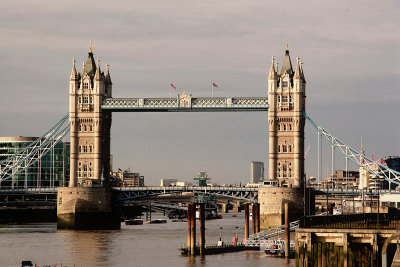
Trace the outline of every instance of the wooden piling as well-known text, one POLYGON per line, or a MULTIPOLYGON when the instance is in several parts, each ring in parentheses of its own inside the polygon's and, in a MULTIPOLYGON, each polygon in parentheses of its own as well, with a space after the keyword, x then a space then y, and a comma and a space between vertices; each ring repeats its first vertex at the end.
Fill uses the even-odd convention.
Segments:
POLYGON ((187 244, 188 253, 190 256, 191 252, 191 220, 192 211, 191 213, 192 204, 190 203, 188 204, 187 205, 187 215, 188 227, 187 244))
POLYGON ((200 255, 205 255, 205 203, 201 203, 200 206, 200 255))
POLYGON ((191 231, 191 255, 195 255, 196 251, 196 206, 193 202, 192 204, 191 213, 191 227, 190 225, 191 231))
POLYGON ((256 203, 253 203, 252 208, 252 234, 255 234, 256 232, 256 211, 257 213, 256 208, 256 203))
POLYGON ((289 217, 289 203, 285 203, 284 205, 285 217, 285 258, 289 259, 290 247, 290 234, 289 217))
POLYGON ((249 237, 249 203, 245 203, 244 207, 245 211, 245 239, 247 240, 249 237))

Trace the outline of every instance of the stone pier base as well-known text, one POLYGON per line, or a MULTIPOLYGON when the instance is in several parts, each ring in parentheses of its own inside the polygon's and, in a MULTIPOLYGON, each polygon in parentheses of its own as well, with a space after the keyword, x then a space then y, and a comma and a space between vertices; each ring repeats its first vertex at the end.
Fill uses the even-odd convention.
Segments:
POLYGON ((100 229, 104 230, 111 229, 120 229, 120 212, 114 207, 112 199, 112 188, 80 187, 58 187, 57 204, 57 228, 62 229, 100 229))
POLYGON ((314 214, 315 199, 311 191, 306 190, 306 206, 304 210, 304 189, 300 188, 274 187, 260 187, 258 194, 258 203, 260 203, 260 226, 261 230, 269 229, 270 228, 280 226, 284 224, 284 204, 289 202, 289 222, 297 220, 304 215, 305 210, 307 216, 309 213, 314 214), (309 192, 311 192, 309 197, 309 192))

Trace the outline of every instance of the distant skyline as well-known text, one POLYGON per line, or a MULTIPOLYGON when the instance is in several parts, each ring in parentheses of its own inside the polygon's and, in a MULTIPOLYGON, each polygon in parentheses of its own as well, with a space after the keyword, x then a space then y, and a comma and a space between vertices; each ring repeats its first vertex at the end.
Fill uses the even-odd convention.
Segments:
MULTIPOLYGON (((272 54, 282 64, 287 37, 293 66, 298 55, 302 58, 306 82, 306 109, 310 116, 349 145, 358 150, 363 135, 365 153, 376 158, 400 154, 399 126, 400 100, 400 37, 397 33, 400 25, 400 1, 285 1, 159 1, 108 2, 88 1, 48 2, 41 4, 34 1, 7 2, 0 10, 0 83, 0 136, 40 136, 68 112, 68 82, 74 56, 79 72, 86 57, 92 39, 94 56, 99 58, 102 70, 109 63, 113 87, 113 97, 169 97, 171 82, 177 88, 172 94, 186 93, 195 96, 211 96, 212 83, 218 84, 218 88, 214 87, 214 96, 267 96, 267 80, 272 54)), ((250 182, 250 161, 263 161, 268 169, 268 129, 266 112, 242 113, 113 113, 111 150, 114 158, 114 170, 130 168, 144 175, 146 185, 158 185, 161 178, 174 178, 190 182, 202 169, 207 171, 213 182, 232 184, 250 182)), ((310 125, 306 123, 306 148, 310 146, 306 159, 306 177, 317 176, 317 135, 310 125)), ((330 174, 330 147, 324 145, 323 175, 330 174)), ((345 159, 336 153, 337 169, 344 168, 345 159)))

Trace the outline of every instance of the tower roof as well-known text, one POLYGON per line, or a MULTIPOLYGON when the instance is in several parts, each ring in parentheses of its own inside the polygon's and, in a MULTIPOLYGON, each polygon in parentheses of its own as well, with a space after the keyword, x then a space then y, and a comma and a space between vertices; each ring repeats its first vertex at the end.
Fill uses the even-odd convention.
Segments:
POLYGON ((90 42, 90 49, 89 47, 88 57, 86 62, 84 66, 83 73, 83 74, 85 73, 93 79, 95 75, 96 71, 96 66, 95 61, 93 55, 92 46, 92 42, 90 42))
POLYGON ((293 77, 294 74, 291 62, 289 51, 288 43, 287 42, 286 48, 284 60, 282 65, 281 72, 280 74, 283 75, 285 73, 289 74, 290 77, 293 77))

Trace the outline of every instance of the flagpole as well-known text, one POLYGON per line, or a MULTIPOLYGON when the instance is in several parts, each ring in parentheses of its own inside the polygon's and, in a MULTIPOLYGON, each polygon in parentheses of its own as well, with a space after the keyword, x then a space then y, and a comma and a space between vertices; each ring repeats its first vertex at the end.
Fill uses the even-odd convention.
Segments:
POLYGON ((213 96, 213 90, 214 86, 212 82, 212 98, 213 96))

